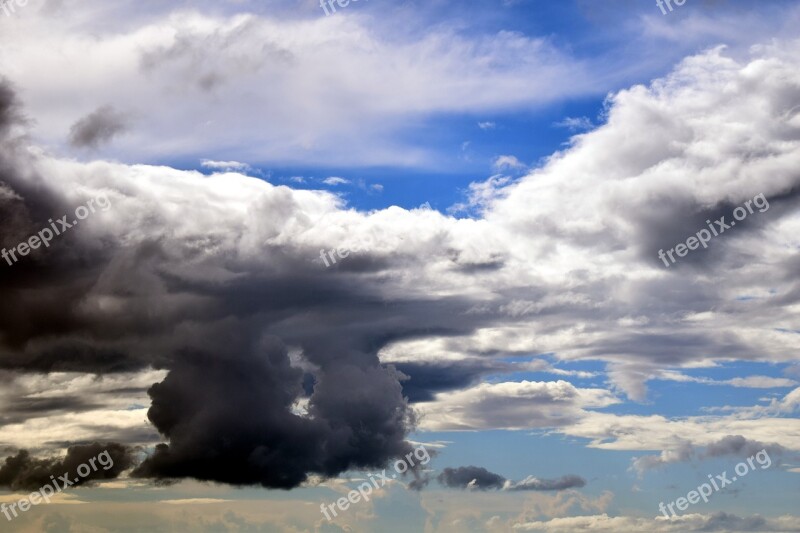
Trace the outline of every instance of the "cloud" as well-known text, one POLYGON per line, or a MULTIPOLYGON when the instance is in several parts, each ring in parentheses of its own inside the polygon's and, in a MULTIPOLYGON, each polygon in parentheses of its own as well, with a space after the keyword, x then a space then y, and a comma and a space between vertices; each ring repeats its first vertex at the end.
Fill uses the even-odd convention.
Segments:
POLYGON ((800 531, 800 517, 789 515, 777 518, 768 518, 758 515, 742 517, 724 512, 711 514, 689 514, 667 519, 660 517, 654 518, 645 518, 622 516, 611 517, 606 514, 597 515, 554 518, 548 521, 529 522, 517 524, 514 528, 521 531, 537 531, 551 533, 567 533, 583 530, 612 533, 637 533, 644 531, 656 533, 709 531, 730 532, 745 532, 749 533, 762 532, 780 533, 800 531))
POLYGON ((526 165, 520 161, 515 156, 509 155, 502 155, 496 157, 493 162, 493 168, 495 172, 512 171, 518 171, 527 169, 526 165))
MULTIPOLYGON (((301 484, 310 472, 330 476, 352 468, 376 468, 412 449, 404 439, 415 423, 394 371, 381 366, 371 346, 372 328, 344 336, 338 326, 325 333, 310 314, 306 326, 275 330, 283 340, 268 334, 288 297, 330 316, 355 312, 375 319, 372 297, 333 276, 322 277, 312 261, 320 239, 304 255, 291 258, 288 279, 267 257, 253 262, 266 249, 281 249, 279 234, 261 218, 251 219, 250 244, 228 240, 248 211, 269 213, 297 235, 313 226, 311 217, 292 212, 291 191, 240 175, 210 176, 178 172, 171 181, 162 170, 134 181, 120 165, 117 171, 102 171, 82 181, 84 187, 107 191, 114 206, 113 219, 95 217, 39 254, 32 254, 26 268, 11 269, 0 281, 6 298, 0 308, 2 367, 12 372, 61 371, 103 374, 164 369, 167 377, 148 391, 153 403, 147 414, 166 441, 134 471, 137 476, 158 479, 188 478, 286 488, 301 484), (307 377, 314 385, 305 416, 293 410, 307 377), (301 347, 304 365, 294 366, 285 344, 301 347), (38 297, 23 297, 30 275, 43 290, 38 297), (187 217, 186 207, 204 205, 205 218, 187 217), (234 213, 230 207, 252 203, 254 193, 263 204, 234 213), (223 248, 233 252, 239 266, 227 265, 223 248), (260 417, 239 417, 246 410, 262 413, 260 417), (252 271, 243 279, 233 270, 252 271), (160 179, 167 189, 152 188, 160 179), (152 211, 139 219, 148 203, 152 211)), ((5 149, 5 184, 18 193, 0 203, 4 221, 2 243, 7 247, 44 226, 48 217, 74 209, 54 173, 40 174, 33 169, 42 161, 5 149)), ((298 192, 303 201, 322 209, 337 205, 328 195, 298 192)), ((52 411, 53 407, 39 400, 33 407, 52 411)), ((11 116, 9 99, 0 116, 11 116)), ((85 405, 96 416, 100 405, 85 405)), ((397 334, 390 318, 384 327, 397 334)))
POLYGON ((252 169, 248 164, 235 161, 216 161, 205 159, 201 161, 201 167, 217 171, 223 171, 227 172, 229 171, 246 172, 252 169))
POLYGON ((441 472, 437 478, 439 482, 445 486, 452 488, 485 490, 490 489, 501 489, 506 478, 490 472, 484 468, 475 466, 466 466, 455 468, 446 468, 441 472))
MULTIPOLYGON (((0 99, 2 180, 0 244, 8 250, 96 193, 105 192, 115 206, 4 271, 0 279, 0 368, 16 374, 71 372, 104 375, 162 370, 168 374, 151 391, 150 419, 165 441, 139 472, 160 479, 174 476, 288 487, 310 474, 333 475, 345 469, 377 465, 410 450, 404 436, 414 427, 413 412, 402 395, 402 374, 384 363, 383 354, 420 350, 397 361, 483 358, 494 361, 549 352, 563 361, 603 361, 613 387, 638 401, 647 399, 646 383, 666 370, 709 366, 720 360, 790 361, 798 339, 791 331, 797 299, 796 256, 799 131, 796 41, 753 48, 751 58, 736 58, 717 48, 686 59, 667 77, 610 96, 607 121, 516 181, 494 177, 473 187, 472 218, 456 219, 431 210, 385 209, 363 214, 347 208, 334 194, 280 187, 235 173, 222 175, 102 161, 84 163, 52 156, 11 133, 24 128, 8 88, 0 99), (762 191, 773 207, 672 270, 659 265, 656 253, 762 191), (319 250, 348 245, 370 235, 376 246, 328 271, 319 262, 319 250), (203 398, 194 380, 208 389, 216 404, 203 398), (275 471, 272 457, 283 457, 287 469, 275 471), (307 415, 294 409, 300 399, 308 401, 307 415), (241 412, 256 413, 251 422, 240 417, 241 412)), ((724 417, 619 416, 595 410, 622 402, 615 392, 597 386, 580 388, 566 381, 476 383, 475 376, 492 365, 476 366, 453 383, 436 383, 418 367, 418 395, 423 429, 556 428, 565 434, 586 438, 598 449, 673 450, 681 436, 698 446, 735 434, 797 450, 800 433, 793 418, 777 416, 796 411, 798 393, 724 417)), ((181 71, 209 43, 188 34, 188 53, 168 36, 147 68, 181 71)), ((84 411, 58 426, 84 438, 84 411)), ((33 411, 55 410, 47 402, 31 403, 33 411)), ((97 406, 64 401, 78 410, 97 406)))
POLYGON ((434 401, 418 403, 417 407, 422 414, 421 427, 429 430, 482 429, 498 428, 517 429, 568 426, 586 415, 584 409, 604 407, 620 402, 611 393, 602 389, 582 389, 562 380, 554 382, 518 382, 482 383, 459 391, 437 393, 434 401))
POLYGON ((557 491, 584 487, 586 484, 586 480, 579 476, 575 475, 567 475, 556 479, 542 479, 530 476, 516 483, 509 483, 505 490, 520 491, 557 491))
POLYGON ((74 485, 78 486, 92 481, 117 478, 122 472, 130 468, 134 463, 133 450, 119 443, 96 443, 87 445, 75 445, 68 448, 66 455, 63 459, 40 459, 32 458, 27 450, 21 450, 16 455, 6 458, 0 469, 0 487, 14 491, 36 490, 52 481, 51 476, 61 477, 66 473, 74 485), (79 475, 79 467, 85 464, 90 471, 87 475, 79 475), (89 463, 94 460, 95 468, 89 463))
POLYGON ((568 475, 555 479, 541 479, 530 475, 517 483, 489 471, 482 467, 472 466, 465 466, 456 468, 446 468, 437 476, 437 480, 443 485, 450 488, 486 490, 491 489, 501 489, 507 491, 559 491, 584 487, 587 481, 577 475, 568 475))
POLYGON ((682 373, 668 370, 658 372, 651 379, 655 379, 682 382, 688 382, 708 385, 729 386, 740 388, 753 388, 760 389, 794 387, 798 385, 797 381, 786 378, 776 378, 768 376, 761 376, 757 375, 751 376, 739 377, 726 380, 715 380, 710 378, 690 376, 682 373))
POLYGON ((126 115, 118 111, 113 106, 107 105, 101 107, 73 124, 70 130, 69 141, 72 146, 82 148, 98 148, 101 144, 110 142, 113 138, 126 131, 129 127, 129 122, 126 115))
POLYGON ((352 183, 348 180, 340 177, 328 177, 323 180, 323 184, 334 186, 347 184, 352 183))
POLYGON ((555 126, 569 129, 571 131, 582 131, 589 130, 595 127, 592 121, 587 117, 579 117, 575 118, 571 117, 566 118, 553 124, 555 126))
POLYGON ((149 392, 153 402, 147 417, 170 442, 159 446, 131 475, 137 477, 164 479, 192 478, 238 485, 261 485, 265 487, 290 489, 306 481, 310 472, 331 476, 350 469, 380 468, 391 457, 399 456, 412 448, 404 439, 414 420, 402 401, 399 384, 392 374, 378 367, 361 367, 344 364, 328 368, 326 379, 316 385, 308 406, 308 416, 300 416, 290 409, 301 392, 303 371, 291 366, 286 350, 277 339, 266 339, 256 346, 233 353, 186 352, 175 361, 164 381, 153 386, 149 392), (359 396, 353 397, 342 392, 359 389, 359 396), (252 413, 246 417, 236 416, 246 410, 252 413))
POLYGON ((484 122, 478 122, 478 127, 483 130, 491 130, 496 128, 496 122, 486 121, 484 122))
POLYGON ((23 31, 0 35, 0 46, 19 49, 13 60, 14 83, 25 92, 30 112, 37 120, 36 134, 47 143, 59 143, 53 132, 66 130, 71 111, 86 102, 107 101, 118 109, 137 102, 137 134, 118 139, 113 151, 137 162, 160 161, 166 158, 197 159, 212 152, 223 159, 246 160, 257 166, 265 162, 345 166, 394 165, 444 168, 450 162, 424 143, 397 140, 408 131, 409 120, 433 120, 444 113, 482 113, 523 108, 530 109, 571 96, 598 92, 588 65, 558 47, 548 38, 507 31, 474 34, 454 24, 440 25, 426 32, 421 40, 414 30, 398 31, 419 24, 422 18, 400 8, 384 21, 355 14, 320 18, 319 13, 303 17, 275 6, 261 15, 257 6, 214 6, 208 9, 153 5, 144 18, 134 5, 119 6, 112 21, 93 1, 60 11, 56 28, 50 16, 25 19, 23 31), (353 85, 350 72, 361 72, 360 83, 353 85), (41 84, 40 72, 48 71, 48 84, 41 84), (58 60, 51 55, 53 48, 61 51, 58 60), (122 17, 127 24, 113 24, 122 17))

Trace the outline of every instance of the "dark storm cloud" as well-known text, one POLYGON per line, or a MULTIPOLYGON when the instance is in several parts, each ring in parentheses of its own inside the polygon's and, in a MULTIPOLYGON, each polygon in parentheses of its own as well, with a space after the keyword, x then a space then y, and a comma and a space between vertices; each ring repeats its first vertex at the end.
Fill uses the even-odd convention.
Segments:
POLYGON ((101 144, 111 141, 113 137, 122 133, 128 129, 128 117, 111 106, 103 106, 73 124, 70 130, 69 141, 74 147, 83 147, 96 148, 101 144))
POLYGON ((351 468, 375 468, 385 464, 387 458, 407 453, 411 448, 403 438, 414 422, 403 401, 396 377, 376 364, 371 367, 348 365, 332 367, 316 387, 309 406, 309 418, 292 413, 292 404, 301 393, 302 371, 290 366, 286 351, 276 338, 268 338, 246 352, 228 353, 185 353, 173 365, 167 378, 149 390, 154 403, 148 413, 150 420, 170 441, 169 445, 162 445, 134 472, 135 476, 161 478, 192 478, 241 485, 259 484, 264 486, 289 489, 305 481, 309 473, 333 475, 351 468))
POLYGON ((456 468, 445 468, 437 478, 440 483, 448 487, 464 489, 470 487, 472 487, 483 490, 501 488, 507 479, 497 474, 491 472, 482 467, 472 466, 465 466, 456 468))
POLYGON ((133 449, 118 443, 94 444, 70 446, 64 459, 39 459, 31 457, 28 451, 22 450, 15 455, 6 458, 0 469, 0 487, 13 491, 34 490, 52 482, 51 475, 57 477, 68 474, 70 480, 79 479, 73 485, 81 485, 94 480, 114 479, 133 465, 133 449), (77 468, 84 464, 90 467, 91 471, 86 477, 78 475, 77 468), (96 471, 88 462, 95 458, 96 471))
MULTIPOLYGON (((0 367, 12 372, 72 371, 99 374, 126 372, 152 367, 169 371, 165 379, 148 390, 153 403, 147 416, 166 441, 134 471, 136 476, 161 480, 184 478, 289 489, 305 481, 310 473, 331 477, 349 469, 381 467, 413 450, 405 439, 416 420, 403 395, 400 372, 378 360, 378 351, 393 340, 468 333, 475 325, 465 313, 472 303, 456 299, 390 299, 382 295, 379 282, 367 282, 347 270, 320 276, 321 266, 289 247, 264 244, 262 252, 268 261, 243 258, 229 251, 243 230, 235 222, 223 221, 219 229, 176 239, 156 209, 137 223, 136 236, 123 246, 113 230, 90 235, 79 229, 63 236, 48 249, 26 257, 26 262, 4 268, 0 281, 0 367), (298 367, 289 360, 288 347, 301 349, 303 361, 298 367), (307 397, 307 412, 300 412, 295 402, 307 397)), ((46 225, 48 218, 75 210, 31 172, 23 173, 24 153, 2 152, 3 181, 11 193, 0 197, 0 216, 15 223, 0 227, 0 241, 8 249, 46 225)), ((125 202, 137 200, 128 183, 109 187, 115 216, 121 216, 125 202)), ((295 205, 289 192, 278 191, 276 208, 291 216, 295 205)), ((146 430, 109 430, 103 434, 152 441, 146 430)), ((6 125, 16 117, 13 97, 7 93, 0 114, 6 125)), ((361 262, 362 274, 381 272, 386 264, 378 260, 361 262)), ((204 206, 194 204, 187 216, 207 217, 204 206)), ((87 128, 81 142, 91 142, 93 128, 87 128)))

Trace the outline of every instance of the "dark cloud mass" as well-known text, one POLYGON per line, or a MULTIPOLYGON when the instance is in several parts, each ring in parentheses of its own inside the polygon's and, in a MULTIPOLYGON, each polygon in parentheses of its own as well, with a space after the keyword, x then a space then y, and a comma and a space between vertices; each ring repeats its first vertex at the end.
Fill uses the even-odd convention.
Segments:
POLYGON ((307 417, 292 412, 292 403, 301 395, 302 371, 290 366, 286 350, 276 338, 269 338, 249 351, 232 354, 185 352, 173 365, 167 378, 148 391, 154 402, 148 413, 151 421, 171 442, 162 446, 134 472, 134 476, 162 478, 190 477, 239 485, 259 484, 264 486, 289 489, 305 481, 308 473, 332 475, 351 468, 376 468, 384 464, 387 458, 407 453, 410 448, 403 438, 413 423, 411 412, 405 408, 396 377, 380 367, 364 368, 349 366, 333 369, 312 396, 307 417), (357 391, 354 395, 343 394, 346 390, 357 391))
POLYGON ((15 455, 6 458, 0 469, 0 488, 16 491, 36 490, 52 482, 51 475, 57 477, 67 474, 74 485, 78 486, 94 480, 114 479, 133 465, 134 459, 133 449, 118 443, 94 443, 86 445, 76 445, 68 448, 66 456, 62 459, 39 459, 31 457, 28 451, 22 450, 15 455), (91 469, 90 473, 85 476, 78 475, 77 468, 85 464, 91 469), (95 470, 89 462, 94 459, 95 470))
MULTIPOLYGON (((150 421, 167 440, 135 470, 135 476, 164 480, 186 478, 288 489, 302 483, 310 473, 331 476, 352 468, 377 468, 413 449, 405 439, 416 419, 403 395, 400 372, 380 362, 376 353, 391 340, 421 336, 427 332, 464 332, 470 329, 453 309, 467 309, 467 303, 448 299, 433 303, 411 300, 388 303, 376 285, 342 275, 319 276, 319 266, 300 253, 288 254, 285 247, 263 244, 264 261, 255 262, 218 249, 245 238, 245 228, 226 221, 214 230, 176 238, 162 215, 153 214, 136 221, 135 235, 123 245, 113 226, 81 226, 24 258, 24 264, 4 265, 0 283, 0 368, 9 372, 76 372, 106 374, 155 368, 169 371, 165 380, 151 387, 150 421), (289 359, 288 348, 302 350, 302 369, 289 359)), ((5 136, 1 153, 0 244, 9 250, 47 225, 47 219, 75 211, 74 201, 68 201, 34 171, 24 151, 15 149, 10 134, 20 114, 11 90, 0 84, 0 130, 5 136)), ((105 110, 75 126, 73 133, 79 144, 89 145, 119 130, 105 110)), ((108 187, 116 221, 123 215, 123 204, 133 198, 132 183, 122 181, 108 187)), ((281 203, 274 206, 291 218, 292 197, 277 191, 281 203)), ((204 207, 192 204, 198 221, 209 215, 204 207)))

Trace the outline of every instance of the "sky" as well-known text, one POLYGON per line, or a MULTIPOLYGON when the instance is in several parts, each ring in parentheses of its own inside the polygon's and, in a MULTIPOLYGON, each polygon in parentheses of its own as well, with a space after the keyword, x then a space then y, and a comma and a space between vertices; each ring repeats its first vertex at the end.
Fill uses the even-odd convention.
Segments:
POLYGON ((195 1, 5 0, 0 5, 0 528, 16 532, 576 532, 799 531, 800 461, 800 215, 800 8, 795 1, 677 0, 454 0, 400 1, 235 0, 195 1))

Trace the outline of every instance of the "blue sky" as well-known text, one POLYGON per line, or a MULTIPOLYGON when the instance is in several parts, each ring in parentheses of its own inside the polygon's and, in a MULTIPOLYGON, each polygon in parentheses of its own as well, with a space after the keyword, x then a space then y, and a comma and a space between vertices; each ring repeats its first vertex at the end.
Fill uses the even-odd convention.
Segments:
POLYGON ((798 362, 798 163, 800 159, 800 12, 795 1, 689 0, 664 15, 654 0, 355 1, 327 17, 315 0, 159 1, 33 0, 0 20, 0 209, 0 245, 12 250, 46 223, 102 194, 113 206, 3 271, 0 313, 1 448, 10 460, 0 467, 0 505, 17 502, 61 456, 82 457, 95 441, 121 450, 113 475, 24 513, 9 525, 14 531, 482 531, 800 531, 796 507, 800 478, 800 366, 798 362), (431 462, 328 522, 319 512, 415 446, 434 453, 431 462), (666 269, 657 255, 761 193, 769 208, 666 269), (658 509, 763 449, 772 462, 669 520, 658 509), (319 259, 339 249, 335 265, 319 259))

